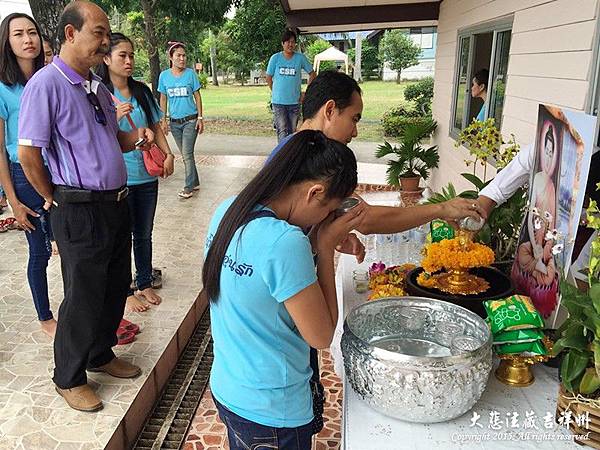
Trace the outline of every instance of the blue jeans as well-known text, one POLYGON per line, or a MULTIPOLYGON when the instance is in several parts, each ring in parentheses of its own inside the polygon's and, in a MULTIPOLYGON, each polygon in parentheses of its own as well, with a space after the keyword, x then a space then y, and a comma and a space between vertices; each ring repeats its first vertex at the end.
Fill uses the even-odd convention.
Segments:
POLYGON ((310 450, 312 443, 312 422, 295 428, 278 428, 261 425, 243 418, 237 415, 218 402, 213 396, 220 418, 227 428, 228 437, 230 450, 310 450))
POLYGON ((274 124, 276 129, 278 141, 279 142, 287 136, 294 133, 296 129, 299 117, 300 106, 298 104, 294 105, 286 105, 272 104, 272 106, 274 117, 274 124))
MULTIPOLYGON (((131 227, 133 238, 133 248, 136 271, 136 283, 139 290, 145 289, 151 286, 152 282, 152 239, 153 223, 157 204, 158 190, 158 180, 152 182, 136 185, 128 186, 129 192, 127 199, 131 221, 131 227)), ((132 290, 128 295, 133 295, 132 290)))
POLYGON ((27 271, 28 280, 39 321, 52 320, 53 315, 50 309, 48 292, 47 273, 48 262, 51 255, 51 246, 52 234, 48 212, 43 209, 44 200, 27 180, 20 164, 11 163, 10 168, 12 180, 17 197, 21 203, 38 213, 40 217, 28 216, 29 220, 36 229, 31 232, 25 232, 29 248, 29 255, 27 271))
POLYGON ((170 123, 171 132, 176 143, 183 157, 185 173, 185 181, 184 192, 189 193, 200 184, 194 154, 194 149, 197 136, 196 123, 196 119, 193 119, 180 124, 173 122, 170 123))

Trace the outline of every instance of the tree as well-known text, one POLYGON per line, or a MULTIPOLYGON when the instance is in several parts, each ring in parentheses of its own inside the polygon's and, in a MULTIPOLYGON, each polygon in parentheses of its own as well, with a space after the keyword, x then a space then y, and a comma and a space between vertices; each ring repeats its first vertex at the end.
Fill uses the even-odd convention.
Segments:
POLYGON ((57 0, 50 2, 46 0, 30 0, 29 2, 33 16, 38 23, 43 33, 54 43, 56 48, 57 40, 58 22, 64 8, 69 2, 71 0, 57 0))
POLYGON ((401 79, 401 71, 407 68, 418 64, 418 58, 421 54, 421 50, 410 38, 406 32, 399 30, 387 30, 380 42, 380 59, 390 64, 390 68, 397 71, 397 84, 401 79))
MULTIPOLYGON (((168 41, 174 39, 196 43, 198 30, 224 23, 224 15, 232 5, 239 6, 242 0, 179 0, 175 2, 171 0, 95 0, 108 12, 114 7, 120 10, 141 11, 143 15, 142 21, 144 38, 143 43, 149 59, 151 81, 155 95, 158 84, 158 77, 160 73, 160 57, 161 49, 165 49, 168 41)), ((190 46, 187 52, 191 59, 195 58, 198 51, 194 46, 190 46)))
MULTIPOLYGON (((364 78, 367 79, 373 76, 374 74, 378 74, 381 67, 381 62, 378 48, 374 46, 365 40, 362 44, 361 57, 361 72, 364 78)), ((352 61, 355 61, 355 48, 348 49, 348 54, 352 61)))
POLYGON ((229 26, 227 31, 235 48, 235 52, 248 67, 260 64, 265 66, 272 54, 281 51, 281 36, 286 26, 285 16, 279 2, 274 0, 243 0, 229 26))

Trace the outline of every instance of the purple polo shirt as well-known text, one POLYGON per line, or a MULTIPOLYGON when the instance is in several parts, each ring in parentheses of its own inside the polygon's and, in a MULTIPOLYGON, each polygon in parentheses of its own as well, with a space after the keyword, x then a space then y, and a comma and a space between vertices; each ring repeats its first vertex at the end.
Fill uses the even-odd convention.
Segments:
POLYGON ((21 99, 18 136, 20 145, 46 148, 47 161, 53 184, 93 190, 110 190, 126 185, 126 168, 117 135, 119 130, 116 118, 116 110, 109 93, 98 77, 92 74, 90 81, 84 79, 56 55, 52 63, 37 72, 27 83, 21 99), (104 126, 96 121, 93 107, 87 98, 87 93, 90 89, 96 93, 108 123, 104 126))

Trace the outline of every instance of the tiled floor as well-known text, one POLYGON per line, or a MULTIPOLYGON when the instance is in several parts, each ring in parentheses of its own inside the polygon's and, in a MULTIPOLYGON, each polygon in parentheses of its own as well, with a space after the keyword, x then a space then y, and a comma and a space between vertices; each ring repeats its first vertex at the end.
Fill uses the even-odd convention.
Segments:
MULTIPOLYGON (((335 375, 330 354, 327 350, 320 352, 321 381, 325 388, 326 396, 326 401, 324 409, 324 428, 313 440, 313 450, 339 450, 340 446, 342 419, 341 415, 343 394, 341 380, 335 375)), ((201 401, 182 450, 210 450, 229 449, 225 427, 219 418, 208 388, 201 401)))

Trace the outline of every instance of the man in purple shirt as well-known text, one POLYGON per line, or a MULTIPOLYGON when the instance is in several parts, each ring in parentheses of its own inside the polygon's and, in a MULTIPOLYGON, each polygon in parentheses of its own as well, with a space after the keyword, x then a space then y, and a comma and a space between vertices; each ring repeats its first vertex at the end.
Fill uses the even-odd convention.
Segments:
POLYGON ((58 27, 58 37, 61 43, 60 55, 28 81, 22 97, 19 121, 19 157, 27 178, 46 201, 44 208, 51 209, 50 219, 61 256, 65 298, 60 307, 54 346, 55 367, 53 379, 58 392, 73 409, 94 412, 102 407, 102 402, 87 383, 86 370, 101 371, 120 378, 133 378, 141 373, 140 368, 115 356, 111 348, 117 342, 116 331, 123 315, 125 302, 131 278, 131 236, 127 201, 126 171, 121 151, 144 145, 137 140, 142 137, 150 144, 154 137, 150 129, 142 129, 129 133, 119 132, 115 108, 106 87, 89 70, 100 62, 109 49, 110 27, 106 14, 95 4, 79 0, 68 5, 63 12, 58 27), (52 180, 47 180, 40 148, 44 148, 52 180))

